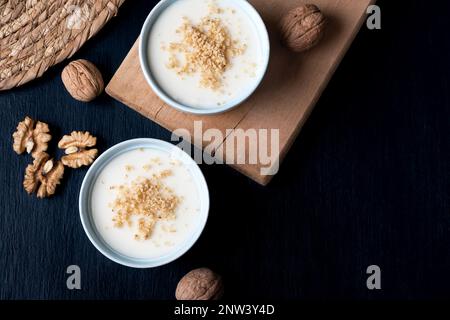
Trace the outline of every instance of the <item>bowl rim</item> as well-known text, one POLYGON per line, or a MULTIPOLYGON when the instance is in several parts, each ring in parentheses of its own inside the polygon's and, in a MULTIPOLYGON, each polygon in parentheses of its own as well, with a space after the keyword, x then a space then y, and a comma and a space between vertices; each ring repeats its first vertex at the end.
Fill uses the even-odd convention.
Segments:
POLYGON ((79 209, 80 219, 84 230, 89 240, 99 252, 109 259, 119 264, 129 267, 142 269, 147 268, 153 268, 165 265, 178 259, 190 250, 198 240, 203 232, 209 216, 210 202, 210 198, 208 186, 205 178, 197 163, 186 153, 176 146, 168 142, 162 140, 149 138, 139 138, 124 141, 113 146, 100 155, 87 171, 82 183, 79 195, 79 209), (150 148, 163 151, 172 152, 180 152, 183 163, 189 166, 189 170, 193 177, 196 184, 199 189, 199 196, 201 204, 200 219, 197 227, 188 238, 171 252, 160 257, 152 258, 134 258, 123 254, 113 249, 102 238, 98 233, 89 208, 92 189, 98 176, 108 163, 117 157, 125 153, 140 148, 150 148))
POLYGON ((247 100, 256 90, 261 84, 268 70, 271 53, 270 39, 267 27, 258 11, 246 0, 228 0, 237 2, 247 10, 250 14, 250 18, 256 26, 257 31, 263 50, 264 55, 263 60, 263 68, 253 84, 246 93, 237 99, 223 106, 216 108, 206 109, 198 108, 180 103, 173 98, 162 89, 157 83, 152 74, 147 57, 147 49, 150 31, 154 23, 158 18, 160 13, 166 9, 175 2, 181 0, 161 0, 151 11, 147 17, 141 30, 139 41, 139 58, 141 69, 147 82, 155 94, 164 102, 168 105, 182 112, 199 115, 211 115, 220 114, 232 110, 247 100))

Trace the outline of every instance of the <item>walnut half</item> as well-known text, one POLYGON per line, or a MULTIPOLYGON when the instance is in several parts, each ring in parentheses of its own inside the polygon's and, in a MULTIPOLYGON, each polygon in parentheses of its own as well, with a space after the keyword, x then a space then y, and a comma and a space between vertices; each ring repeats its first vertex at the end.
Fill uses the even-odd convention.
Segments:
POLYGON ((96 146, 97 139, 88 132, 83 132, 75 131, 70 134, 65 136, 58 142, 58 147, 65 150, 66 156, 62 157, 61 161, 64 165, 74 169, 79 168, 84 165, 84 166, 88 166, 93 163, 98 153, 98 149, 87 149, 96 146))
POLYGON ((42 152, 37 155, 32 164, 28 165, 26 169, 23 185, 28 194, 32 194, 37 192, 37 198, 45 198, 55 194, 57 185, 59 185, 64 173, 64 166, 61 162, 50 159, 50 156, 46 152, 42 152))
POLYGON ((26 151, 28 154, 32 154, 33 158, 36 158, 38 154, 46 151, 48 147, 48 143, 51 139, 50 131, 47 124, 39 121, 35 121, 29 117, 26 117, 23 121, 18 124, 16 132, 14 132, 13 137, 14 141, 13 146, 14 151, 18 154, 22 154, 26 151))

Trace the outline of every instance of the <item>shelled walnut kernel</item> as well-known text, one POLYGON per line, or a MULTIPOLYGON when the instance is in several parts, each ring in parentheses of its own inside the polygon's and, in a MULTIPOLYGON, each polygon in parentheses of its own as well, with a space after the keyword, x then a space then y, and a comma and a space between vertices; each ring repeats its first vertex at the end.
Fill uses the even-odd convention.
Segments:
POLYGON ((26 152, 36 158, 38 154, 47 151, 48 147, 48 143, 51 139, 50 131, 47 124, 39 121, 36 121, 27 116, 23 121, 18 124, 16 132, 14 132, 13 137, 14 141, 13 144, 13 148, 16 153, 20 155, 26 152))
POLYGON ((64 165, 60 161, 56 161, 50 158, 49 154, 42 152, 37 155, 32 164, 28 165, 26 169, 23 185, 28 194, 32 194, 37 192, 37 198, 45 198, 55 194, 57 185, 59 185, 64 173, 64 165))
POLYGON ((71 168, 79 168, 84 165, 84 166, 88 166, 93 163, 98 153, 98 149, 87 149, 96 146, 97 139, 88 132, 73 131, 70 135, 66 135, 59 141, 58 146, 60 149, 64 149, 66 154, 61 160, 64 165, 71 168))

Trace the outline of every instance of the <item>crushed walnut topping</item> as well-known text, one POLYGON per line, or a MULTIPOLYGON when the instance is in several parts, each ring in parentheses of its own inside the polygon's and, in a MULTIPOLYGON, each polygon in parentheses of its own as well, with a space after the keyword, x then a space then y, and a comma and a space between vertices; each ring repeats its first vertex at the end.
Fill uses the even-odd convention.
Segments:
POLYGON ((151 163, 157 165, 161 165, 162 163, 160 158, 159 157, 155 157, 155 158, 150 159, 151 163))
POLYGON ((178 75, 182 76, 200 73, 200 84, 202 87, 214 90, 219 90, 222 86, 225 72, 230 66, 232 57, 243 55, 246 49, 246 45, 240 45, 238 41, 232 39, 227 29, 224 25, 219 17, 212 15, 220 15, 223 11, 214 5, 210 7, 210 14, 201 20, 199 24, 195 25, 186 18, 183 18, 184 22, 176 32, 182 35, 182 40, 178 43, 170 43, 169 47, 164 49, 169 51, 170 55, 167 67, 176 71, 178 75), (178 60, 179 56, 183 56, 183 61, 178 60))
POLYGON ((221 14, 223 12, 221 8, 219 7, 218 6, 215 2, 210 2, 212 3, 209 3, 208 7, 210 15, 211 14, 221 14))
POLYGON ((158 174, 154 174, 151 179, 140 177, 130 183, 132 184, 111 187, 110 189, 118 192, 116 198, 110 205, 114 213, 113 221, 115 226, 119 228, 126 226, 132 227, 133 223, 132 217, 138 217, 137 232, 134 237, 137 240, 146 240, 150 238, 155 227, 158 221, 170 221, 176 218, 175 212, 180 202, 180 198, 169 188, 165 185, 163 180, 173 174, 170 170, 166 170, 158 174))

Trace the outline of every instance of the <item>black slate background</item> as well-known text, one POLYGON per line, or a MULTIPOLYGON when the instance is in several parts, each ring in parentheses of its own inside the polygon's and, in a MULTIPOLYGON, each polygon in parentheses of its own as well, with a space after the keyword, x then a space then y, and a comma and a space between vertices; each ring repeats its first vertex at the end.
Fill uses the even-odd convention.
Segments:
MULTIPOLYGON (((54 137, 52 151, 60 136, 73 130, 89 130, 97 136, 102 150, 124 140, 140 137, 171 139, 168 132, 105 95, 90 104, 79 103, 70 98, 63 88, 60 77, 63 65, 53 68, 42 78, 23 87, 0 94, 0 299, 173 299, 177 280, 194 267, 209 266, 225 276, 227 299, 408 299, 449 297, 450 277, 449 231, 450 225, 450 42, 446 33, 450 26, 450 2, 439 1, 431 11, 426 1, 381 1, 383 20, 382 31, 371 31, 363 28, 320 101, 272 184, 265 188, 257 185, 226 166, 202 167, 210 187, 212 204, 209 223, 200 240, 190 252, 172 264, 152 270, 136 270, 120 266, 104 258, 90 243, 83 231, 78 214, 78 192, 86 170, 67 171, 63 186, 55 198, 41 201, 26 195, 21 186, 24 170, 30 158, 16 155, 12 150, 11 135, 19 121, 27 115, 49 123, 54 137), (365 269, 373 263, 382 268, 382 291, 367 291, 365 269), (82 272, 82 291, 66 290, 66 267, 72 264, 80 265, 82 272)), ((99 66, 107 81, 111 78, 137 37, 143 22, 155 1, 134 0, 126 2, 118 16, 73 58, 87 58, 99 66)))

